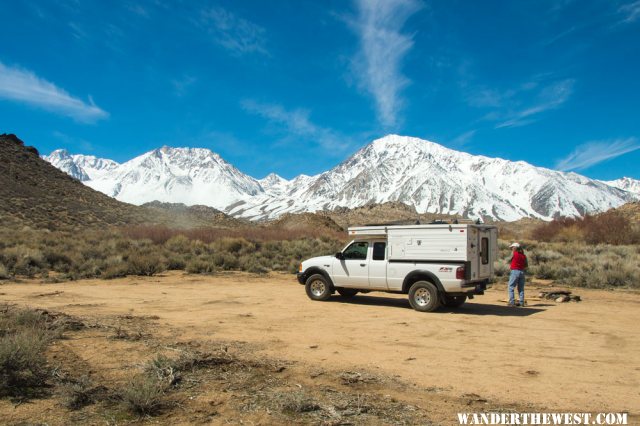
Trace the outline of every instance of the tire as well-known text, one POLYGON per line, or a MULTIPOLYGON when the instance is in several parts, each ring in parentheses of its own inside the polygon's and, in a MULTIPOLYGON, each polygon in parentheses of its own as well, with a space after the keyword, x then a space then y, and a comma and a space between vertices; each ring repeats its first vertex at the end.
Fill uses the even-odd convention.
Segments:
POLYGON ((444 301, 443 305, 450 308, 455 308, 459 307, 464 304, 467 299, 466 295, 453 296, 449 296, 445 295, 444 297, 444 301))
POLYGON ((358 292, 359 291, 354 289, 348 288, 338 288, 337 291, 342 297, 347 298, 351 298, 355 296, 358 292))
POLYGON ((410 304, 414 310, 422 312, 431 312, 437 309, 440 305, 440 301, 437 288, 433 283, 426 281, 416 281, 410 288, 408 294, 410 304))
POLYGON ((314 274, 307 279, 305 285, 305 289, 308 297, 313 300, 320 301, 325 301, 329 299, 332 293, 330 285, 327 280, 323 275, 319 274, 314 274))

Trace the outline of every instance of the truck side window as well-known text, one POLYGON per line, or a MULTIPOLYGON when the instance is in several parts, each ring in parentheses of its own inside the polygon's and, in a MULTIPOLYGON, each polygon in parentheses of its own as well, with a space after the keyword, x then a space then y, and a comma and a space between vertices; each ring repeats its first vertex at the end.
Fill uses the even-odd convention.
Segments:
POLYGON ((486 264, 485 265, 489 263, 489 242, 488 238, 482 238, 481 241, 481 256, 482 264, 486 264))
POLYGON ((386 243, 384 242, 374 242, 373 249, 373 260, 385 260, 386 248, 386 243))
POLYGON ((368 242, 355 242, 345 249, 343 253, 345 259, 350 259, 365 260, 367 257, 368 242))

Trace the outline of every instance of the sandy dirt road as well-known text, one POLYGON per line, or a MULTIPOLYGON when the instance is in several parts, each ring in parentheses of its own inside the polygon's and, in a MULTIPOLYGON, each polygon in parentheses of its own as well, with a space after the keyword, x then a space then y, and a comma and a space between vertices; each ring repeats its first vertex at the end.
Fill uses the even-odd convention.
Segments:
MULTIPOLYGON (((459 308, 424 314, 413 311, 404 296, 374 293, 346 299, 336 296, 327 302, 311 302, 293 276, 281 274, 262 276, 234 273, 209 277, 170 272, 162 276, 149 278, 133 277, 110 281, 94 280, 52 284, 32 282, 4 284, 0 288, 0 301, 38 308, 44 308, 84 317, 97 317, 113 315, 153 315, 158 317, 159 332, 174 332, 184 340, 214 339, 248 342, 263 355, 296 361, 309 368, 360 369, 395 377, 423 388, 438 388, 453 396, 473 394, 506 404, 529 404, 543 411, 630 412, 635 418, 640 411, 640 293, 574 289, 584 300, 579 303, 556 304, 552 301, 531 301, 528 308, 509 308, 501 301, 505 296, 504 287, 494 288, 459 308)), ((533 286, 528 286, 529 296, 537 293, 533 286)))

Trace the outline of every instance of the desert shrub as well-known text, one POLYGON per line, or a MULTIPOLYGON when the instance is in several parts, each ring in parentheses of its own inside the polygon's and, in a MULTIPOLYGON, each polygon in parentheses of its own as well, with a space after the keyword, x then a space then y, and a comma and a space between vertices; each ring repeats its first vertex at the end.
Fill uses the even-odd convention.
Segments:
POLYGON ((608 244, 619 245, 640 243, 640 227, 618 211, 612 210, 595 216, 588 215, 583 218, 567 218, 557 219, 539 226, 532 231, 532 237, 537 240, 549 242, 557 241, 562 242, 585 242, 589 244, 608 244))
POLYGON ((508 276, 510 272, 509 264, 508 266, 505 261, 497 261, 495 262, 494 263, 494 273, 497 277, 501 277, 508 276))
POLYGON ((70 410, 77 410, 93 402, 93 385, 88 376, 83 376, 78 379, 64 384, 62 388, 62 393, 63 405, 70 410))
POLYGON ((255 245, 243 238, 235 238, 225 237, 217 240, 213 242, 213 246, 215 251, 225 252, 239 255, 240 254, 245 254, 249 252, 255 251, 255 245))
POLYGON ((3 256, 4 262, 12 271, 15 275, 24 275, 30 277, 32 277, 43 269, 46 265, 43 254, 39 249, 29 247, 25 245, 19 245, 17 246, 6 249, 3 256))
POLYGON ((621 262, 610 264, 606 263, 602 264, 598 264, 590 270, 587 269, 580 271, 572 281, 572 284, 579 286, 600 288, 615 287, 628 287, 633 285, 637 286, 640 279, 640 274, 637 268, 630 267, 628 264, 621 262))
POLYGON ((105 263, 101 259, 89 258, 81 262, 73 268, 73 272, 75 272, 78 279, 91 278, 101 276, 106 267, 105 263))
POLYGON ((10 278, 11 277, 8 270, 4 264, 0 263, 0 280, 5 280, 10 278))
POLYGON ((121 232, 127 237, 134 240, 146 240, 151 241, 155 244, 164 244, 177 233, 166 226, 158 225, 142 225, 140 226, 132 226, 125 228, 123 228, 121 232))
POLYGON ((169 250, 173 252, 186 252, 190 250, 191 240, 183 235, 177 235, 172 237, 165 243, 165 247, 169 250))
POLYGON ((209 246, 201 241, 197 240, 193 240, 192 242, 191 240, 191 251, 193 254, 198 256, 210 253, 214 252, 213 251, 213 247, 209 247, 209 246))
POLYGON ((224 270, 231 270, 239 268, 239 262, 238 257, 229 253, 215 253, 213 256, 213 263, 218 267, 224 270))
POLYGON ((561 254, 553 250, 547 250, 531 250, 529 253, 529 259, 532 263, 536 264, 550 262, 560 259, 562 256, 561 254))
POLYGON ((279 409, 284 413, 293 415, 315 411, 321 408, 319 404, 313 400, 311 396, 307 392, 300 390, 296 391, 288 392, 276 392, 273 397, 279 409))
POLYGON ((543 279, 557 279, 557 269, 553 267, 546 263, 541 264, 537 265, 530 268, 530 273, 534 275, 536 278, 543 279))
POLYGON ((172 386, 177 384, 182 378, 181 371, 184 367, 180 360, 173 359, 160 354, 145 364, 145 373, 151 378, 155 378, 158 382, 163 383, 167 386, 172 386))
POLYGON ((134 275, 151 276, 166 269, 163 259, 159 255, 152 253, 144 254, 138 253, 129 254, 127 261, 128 269, 128 274, 134 275))
POLYGON ((187 263, 186 268, 187 273, 199 274, 211 274, 215 273, 216 267, 214 263, 210 260, 201 258, 198 258, 191 260, 187 263))
POLYGON ((15 395, 28 388, 38 387, 43 385, 47 376, 46 363, 44 352, 49 342, 49 337, 45 329, 29 329, 0 337, 0 392, 15 395))
POLYGON ((239 258, 239 263, 241 269, 248 272, 261 274, 266 273, 270 270, 261 264, 257 256, 251 255, 246 255, 239 258))
POLYGON ((106 267, 102 273, 101 278, 106 279, 112 279, 124 277, 128 274, 129 270, 129 266, 123 262, 119 264, 113 264, 106 267))
POLYGON ((164 257, 167 257, 166 264, 166 270, 185 270, 187 266, 187 262, 183 256, 174 254, 170 253, 164 257))
POLYGON ((301 260, 316 256, 334 253, 345 244, 332 234, 313 237, 307 232, 255 227, 232 229, 205 228, 194 230, 177 230, 165 228, 142 227, 127 231, 101 230, 87 230, 75 232, 63 231, 20 230, 0 229, 0 264, 4 265, 8 275, 16 275, 16 264, 20 274, 31 276, 44 276, 49 271, 57 271, 56 280, 72 280, 96 277, 110 279, 132 274, 154 274, 167 268, 174 270, 184 270, 191 264, 191 270, 208 271, 210 267, 194 260, 199 259, 213 264, 216 270, 247 270, 257 273, 273 270, 295 272, 301 260))
POLYGON ((584 242, 585 234, 583 230, 577 225, 572 225, 559 229, 555 236, 549 241, 567 242, 565 243, 578 242, 584 242))
POLYGON ((58 250, 53 249, 49 249, 44 252, 44 258, 46 262, 52 270, 59 272, 68 272, 71 268, 75 261, 66 254, 58 250))
POLYGON ((163 398, 165 391, 165 385, 156 378, 146 374, 141 374, 132 378, 124 387, 121 392, 120 396, 123 402, 129 411, 139 415, 152 415, 157 413, 161 407, 163 402, 163 398))
POLYGON ((284 270, 284 272, 288 272, 294 274, 292 273, 297 273, 299 270, 299 266, 300 262, 295 260, 296 259, 291 259, 293 260, 289 260, 288 266, 286 270, 284 270))

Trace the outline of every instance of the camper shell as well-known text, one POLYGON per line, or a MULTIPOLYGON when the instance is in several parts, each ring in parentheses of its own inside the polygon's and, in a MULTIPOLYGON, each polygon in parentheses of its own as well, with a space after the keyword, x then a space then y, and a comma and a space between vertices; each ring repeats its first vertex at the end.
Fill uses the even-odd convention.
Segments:
POLYGON ((406 262, 413 263, 435 262, 439 263, 465 264, 465 280, 479 280, 488 279, 493 276, 493 262, 497 257, 498 252, 497 243, 497 228, 493 226, 474 224, 439 224, 413 225, 372 225, 348 228, 348 233, 354 240, 385 239, 387 243, 387 258, 390 263, 406 262))
POLYGON ((493 276, 493 264, 498 255, 497 240, 497 227, 471 223, 433 223, 429 224, 398 225, 386 224, 349 227, 348 234, 352 240, 344 249, 333 256, 326 256, 309 259, 301 263, 298 274, 298 281, 306 286, 308 296, 314 300, 326 300, 336 292, 345 297, 351 297, 358 293, 379 291, 408 294, 411 305, 419 311, 431 311, 442 305, 453 307, 459 306, 469 298, 482 294, 493 276))

